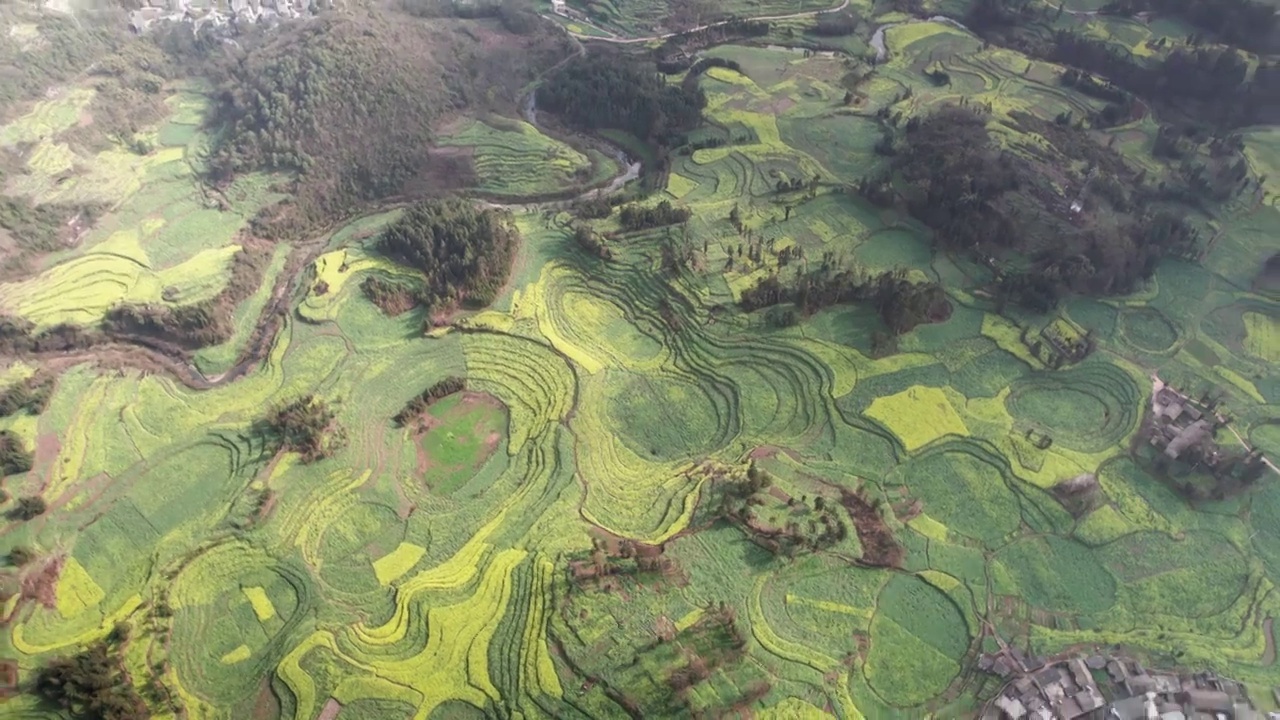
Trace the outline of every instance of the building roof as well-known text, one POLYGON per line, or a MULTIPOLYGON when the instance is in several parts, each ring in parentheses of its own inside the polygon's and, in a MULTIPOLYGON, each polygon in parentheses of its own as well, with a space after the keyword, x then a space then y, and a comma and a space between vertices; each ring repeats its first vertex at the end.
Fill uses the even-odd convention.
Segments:
POLYGON ((1099 693, 1095 690, 1091 692, 1086 690, 1079 693, 1073 698, 1080 707, 1083 712, 1089 712, 1103 706, 1106 703, 1099 693))
POLYGON ((1015 698, 1005 696, 1001 696, 996 700, 996 704, 1008 719, 1013 720, 1020 720, 1026 716, 1026 710, 1020 701, 1015 698))
POLYGON ((1229 694, 1223 691, 1192 688, 1183 692, 1184 703, 1196 710, 1214 712, 1228 712, 1234 710, 1234 705, 1229 694))
POLYGON ((1143 696, 1134 696, 1113 702, 1109 709, 1106 717, 1112 720, 1148 720, 1147 699, 1143 696))
POLYGON ((1190 446, 1201 441, 1211 434, 1210 425, 1206 420, 1202 419, 1194 422, 1182 429, 1169 443, 1165 450, 1165 454, 1171 458, 1177 458, 1190 446))

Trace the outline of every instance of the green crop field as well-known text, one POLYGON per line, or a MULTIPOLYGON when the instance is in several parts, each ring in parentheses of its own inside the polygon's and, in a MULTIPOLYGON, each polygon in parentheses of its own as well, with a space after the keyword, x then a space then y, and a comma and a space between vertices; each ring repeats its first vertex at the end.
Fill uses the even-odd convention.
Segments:
MULTIPOLYGON (((1270 472, 1245 494, 1191 505, 1134 459, 1154 374, 1193 393, 1216 392, 1242 438, 1280 462, 1280 303, 1247 273, 1279 248, 1280 216, 1267 201, 1220 212, 1202 263, 1163 259, 1150 282, 1125 297, 1072 298, 1042 316, 1003 306, 984 291, 991 269, 933 247, 931 231, 897 206, 875 207, 847 188, 890 167, 878 145, 885 116, 915 117, 960 100, 991 107, 991 134, 1014 153, 1045 143, 1004 118, 1019 110, 1043 119, 1100 111, 1106 103, 1059 84, 1060 67, 995 46, 944 22, 912 22, 888 29, 884 63, 771 47, 725 43, 702 51, 740 68, 715 67, 696 80, 708 95, 699 148, 661 156, 670 169, 652 196, 692 211, 687 226, 625 233, 616 217, 581 221, 608 235, 609 262, 587 254, 575 242, 564 197, 605 185, 625 169, 591 144, 511 118, 453 118, 437 150, 472 159, 478 200, 507 203, 521 237, 511 277, 486 308, 463 308, 424 333, 422 312, 385 315, 360 290, 364 279, 417 277, 376 252, 372 240, 400 212, 392 206, 271 250, 260 283, 233 308, 230 339, 178 359, 115 347, 0 360, 0 394, 48 371, 57 377, 46 409, 0 417, 34 461, 31 470, 4 477, 3 513, 35 495, 48 509, 30 521, 2 520, 0 555, 29 548, 29 563, 0 567, 3 619, 0 660, 13 659, 24 681, 42 665, 128 627, 125 661, 133 685, 159 684, 156 718, 577 718, 722 716, 862 719, 972 716, 991 692, 971 663, 994 636, 1045 655, 1071 647, 1114 646, 1269 688, 1277 679, 1272 621, 1280 616, 1280 476, 1270 472), (943 284, 951 311, 880 346, 881 318, 869 303, 835 305, 781 324, 737 306, 744 292, 779 268, 783 248, 795 264, 837 261, 943 284), (267 445, 256 421, 305 394, 325 399, 345 437, 332 456, 313 462, 267 445), (1041 328, 1098 344, 1086 360, 1055 366, 1030 347, 1041 328), (467 385, 402 425, 391 419, 424 390, 455 376, 467 385), (1084 474, 1097 477, 1092 505, 1073 509, 1052 488, 1084 474), (735 484, 762 472, 772 481, 730 514, 735 484), (672 272, 668 242, 689 250, 690 262, 672 272), (811 543, 788 553, 779 539, 795 535, 811 543), (845 99, 853 68, 869 73, 845 99)), ((0 283, 0 310, 46 329, 62 323, 93 327, 118 302, 184 305, 221 293, 256 212, 276 197, 278 177, 244 176, 212 195, 202 183, 206 99, 192 88, 167 88, 170 117, 150 129, 151 151, 89 150, 63 141, 95 90, 64 87, 0 127, 0 147, 21 148, 22 171, 5 175, 5 193, 48 202, 102 202, 105 215, 23 278, 0 283)), ((647 35, 669 11, 667 2, 570 1, 600 26, 590 32, 647 35)), ((1167 166, 1150 152, 1153 126, 1137 122, 1111 130, 1117 150, 1155 175, 1167 166)), ((1253 173, 1280 177, 1277 132, 1258 127, 1242 139, 1253 173)), ((804 13, 833 3, 742 0, 721 6, 736 16, 804 13)), ((0 700, 2 717, 52 717, 30 694, 0 700)), ((1098 29, 1137 49, 1154 31, 1095 19, 1098 29)), ((1075 0, 1067 10, 1094 11, 1101 1, 1075 0)))
POLYGON ((558 192, 567 188, 584 187, 612 177, 617 169, 614 161, 593 150, 585 154, 560 141, 543 134, 536 128, 525 122, 496 118, 486 122, 471 120, 446 135, 441 145, 463 149, 471 153, 479 181, 479 189, 492 195, 517 198, 558 192))

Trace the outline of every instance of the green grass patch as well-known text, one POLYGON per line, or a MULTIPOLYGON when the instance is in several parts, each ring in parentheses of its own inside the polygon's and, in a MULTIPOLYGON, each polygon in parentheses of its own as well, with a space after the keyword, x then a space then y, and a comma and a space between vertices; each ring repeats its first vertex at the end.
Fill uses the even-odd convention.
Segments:
POLYGON ((1078 542, 1054 536, 1047 536, 1021 540, 1006 547, 997 554, 996 561, 1007 572, 1017 591, 1029 604, 1038 608, 1070 614, 1090 615, 1105 611, 1114 604, 1117 593, 1117 581, 1103 566, 1093 551, 1078 542))

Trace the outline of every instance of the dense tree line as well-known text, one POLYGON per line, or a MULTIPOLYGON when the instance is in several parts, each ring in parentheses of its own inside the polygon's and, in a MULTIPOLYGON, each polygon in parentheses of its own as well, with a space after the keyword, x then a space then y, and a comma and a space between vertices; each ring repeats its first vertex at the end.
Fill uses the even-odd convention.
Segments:
POLYGON ((53 375, 36 375, 18 382, 14 383, 0 392, 0 417, 10 416, 22 412, 33 415, 40 415, 47 406, 53 392, 55 381, 53 375))
POLYGON ((43 499, 38 496, 25 496, 18 499, 17 503, 6 513, 6 517, 11 520, 20 521, 28 521, 43 514, 47 509, 47 505, 43 499))
POLYGON ((627 131, 644 141, 667 147, 673 146, 682 134, 697 125, 706 102, 705 94, 696 86, 667 84, 653 65, 615 53, 595 53, 572 60, 539 87, 536 94, 539 107, 556 113, 568 124, 581 130, 618 129, 627 131))
POLYGON ((1200 29, 1227 43, 1259 52, 1267 52, 1275 50, 1276 10, 1275 5, 1255 0, 1113 0, 1102 8, 1101 13, 1129 16, 1149 12, 1177 16, 1200 29))
POLYGON ((1063 85, 1072 88, 1084 94, 1101 99, 1110 103, 1120 104, 1132 102, 1130 94, 1107 81, 1095 78, 1087 72, 1083 72, 1073 68, 1067 68, 1058 81, 1063 85))
POLYGON ((1002 150, 990 139, 983 116, 957 106, 948 106, 918 123, 913 121, 907 124, 906 147, 895 158, 894 167, 902 174, 908 206, 912 214, 935 230, 935 241, 947 249, 967 249, 986 243, 1007 247, 1017 240, 1017 231, 1010 219, 994 207, 994 203, 1007 193, 1020 187, 1024 168, 1016 156, 1002 150))
POLYGON ((214 107, 214 123, 226 127, 214 148, 210 171, 215 179, 226 180, 238 173, 262 169, 293 172, 301 175, 294 216, 288 222, 304 226, 338 217, 355 209, 361 203, 397 194, 428 165, 433 120, 456 105, 459 99, 444 83, 445 69, 426 48, 405 53, 386 50, 406 38, 382 21, 357 22, 333 18, 311 21, 251 50, 228 68, 214 107))
POLYGON ((1280 292, 1280 251, 1270 256, 1260 269, 1254 281, 1254 288, 1265 293, 1275 293, 1280 292))
POLYGON ((498 20, 506 30, 518 35, 527 35, 536 31, 542 22, 532 4, 525 0, 483 0, 479 2, 458 2, 454 0, 401 0, 400 7, 410 15, 423 18, 438 18, 451 17, 469 19, 492 18, 498 20))
MULTIPOLYGON (((60 238, 65 231, 69 221, 79 216, 81 223, 86 226, 91 225, 101 211, 98 206, 77 206, 34 204, 25 198, 19 197, 0 196, 0 228, 7 230, 20 251, 30 254, 54 251, 60 246, 60 238)), ((4 181, 4 174, 0 170, 0 182, 4 181)))
MULTIPOLYGON (((1026 0, 975 0, 966 19, 966 24, 985 39, 1032 55, 1107 77, 1113 84, 1157 106, 1165 119, 1181 116, 1227 128, 1280 121, 1280 60, 1264 55, 1250 75, 1248 59, 1232 46, 1204 46, 1195 34, 1186 39, 1190 47, 1180 46, 1169 50, 1165 38, 1155 41, 1157 57, 1138 57, 1126 47, 1069 30, 1046 31, 1045 25, 1052 21, 1052 11, 1026 0)), ((1252 12, 1262 12, 1263 3, 1246 9, 1251 0, 1230 0, 1223 5, 1223 17, 1212 21, 1239 23, 1229 17, 1251 17, 1252 12)), ((1194 12, 1214 13, 1219 3, 1202 0, 1167 0, 1167 4, 1198 8, 1194 12)), ((1237 34, 1253 35, 1254 22, 1248 28, 1238 25, 1235 31, 1223 30, 1223 39, 1234 43, 1237 34)), ((1256 24, 1272 41, 1276 38, 1274 17, 1256 24)), ((1135 8, 1166 4, 1166 0, 1135 0, 1135 8)))
POLYGON ((62 323, 37 331, 33 323, 23 318, 0 313, 0 354, 20 354, 38 352, 52 352, 86 348, 101 340, 100 334, 74 325, 62 323))
POLYGON ((424 286, 421 282, 413 282, 401 279, 390 279, 372 273, 362 281, 360 287, 364 295, 381 310, 388 315, 395 316, 408 311, 424 303, 427 299, 424 286))
POLYGON ((211 123, 221 127, 209 166, 212 179, 224 183, 240 173, 258 170, 282 171, 296 178, 287 200, 264 211, 256 220, 257 233, 272 237, 299 237, 348 215, 368 203, 402 195, 440 195, 473 183, 474 171, 465 156, 431 152, 434 121, 463 107, 509 111, 529 80, 571 51, 568 39, 537 22, 526 35, 509 35, 486 21, 441 18, 425 21, 404 14, 325 14, 306 23, 277 30, 247 29, 236 40, 244 49, 231 51, 229 59, 209 58, 218 85, 211 123), (497 34, 503 41, 480 43, 474 27, 484 21, 487 35, 497 34))
POLYGON ((423 272, 424 288, 419 301, 429 309, 444 309, 464 302, 476 305, 489 304, 506 280, 518 241, 518 233, 506 215, 498 211, 478 208, 471 203, 456 199, 422 201, 408 208, 400 218, 386 228, 376 242, 376 247, 383 255, 423 272))
POLYGON ((97 21, 81 23, 71 14, 40 12, 37 5, 28 7, 15 3, 5 3, 14 23, 29 22, 35 25, 41 42, 23 43, 10 38, 0 44, 0 109, 17 108, 22 102, 36 97, 84 72, 85 68, 106 57, 129 41, 122 12, 111 12, 97 21))
POLYGON ((99 641, 73 656, 54 658, 38 670, 32 684, 32 692, 44 701, 67 712, 74 718, 85 720, 142 720, 150 717, 151 713, 143 699, 133 687, 125 668, 122 650, 120 645, 99 641))
POLYGON ((793 303, 805 315, 833 305, 856 302, 871 302, 892 335, 899 335, 910 331, 920 324, 944 319, 950 315, 951 306, 941 286, 933 282, 913 282, 907 279, 905 270, 899 269, 872 275, 857 267, 840 267, 829 254, 817 268, 797 274, 789 284, 775 273, 761 279, 753 286, 742 292, 738 305, 748 312, 784 303, 793 303))
POLYGON ((622 208, 619 214, 619 222, 625 231, 632 232, 659 227, 684 223, 691 217, 691 211, 686 208, 675 206, 668 201, 664 200, 654 206, 628 205, 622 208))
POLYGON ((613 260, 613 253, 603 236, 598 233, 585 223, 574 223, 572 231, 572 237, 577 245, 582 249, 592 255, 606 261, 613 260))
POLYGON ((443 398, 466 390, 466 381, 464 377, 450 376, 432 385, 409 401, 393 418, 397 426, 405 426, 412 420, 422 415, 430 405, 443 398))
POLYGON ((698 78, 712 68, 717 67, 728 69, 734 72, 743 73, 740 64, 736 61, 727 58, 717 57, 703 57, 694 62, 688 69, 683 82, 685 84, 696 84, 698 78))
POLYGON ((232 317, 237 306, 251 295, 261 284, 271 256, 270 248, 260 243, 248 243, 232 257, 227 284, 215 297, 181 306, 164 303, 124 303, 110 308, 103 318, 102 326, 108 335, 117 336, 142 335, 163 340, 190 349, 212 346, 227 341, 234 332, 232 317))
MULTIPOLYGON (((1119 156, 1089 140, 1082 130, 1016 114, 1013 121, 1045 138, 1060 156, 1031 159, 998 146, 990 137, 983 117, 965 108, 949 107, 907 125, 905 149, 894 160, 901 190, 910 212, 934 229, 934 244, 943 250, 972 253, 985 262, 1000 258, 1021 258, 1025 270, 1004 272, 999 283, 1003 298, 1044 310, 1068 292, 1099 295, 1129 293, 1152 274, 1162 256, 1194 254, 1199 234, 1180 216, 1160 210, 1119 156), (1050 180, 1049 166, 1062 167, 1065 158, 1089 160, 1101 176, 1093 195, 1109 205, 1112 212, 1086 219, 1050 180), (1138 196, 1130 196, 1130 184, 1138 196)), ((868 195, 883 199, 892 183, 885 179, 869 188, 868 195)), ((1077 182, 1090 187, 1086 177, 1077 182)))
POLYGON ((709 27, 678 33, 666 38, 660 46, 653 51, 652 55, 660 71, 667 74, 679 73, 690 67, 693 62, 693 55, 701 49, 726 43, 736 39, 759 38, 769 34, 772 26, 766 21, 738 19, 709 27))
POLYGON ((330 456, 345 443, 345 432, 336 422, 336 414, 325 401, 312 395, 305 395, 290 402, 272 408, 265 417, 256 424, 256 428, 277 451, 297 452, 305 464, 330 456))
POLYGON ((839 12, 824 13, 817 16, 813 26, 805 32, 821 37, 842 37, 854 34, 861 22, 861 18, 855 13, 847 9, 839 12))

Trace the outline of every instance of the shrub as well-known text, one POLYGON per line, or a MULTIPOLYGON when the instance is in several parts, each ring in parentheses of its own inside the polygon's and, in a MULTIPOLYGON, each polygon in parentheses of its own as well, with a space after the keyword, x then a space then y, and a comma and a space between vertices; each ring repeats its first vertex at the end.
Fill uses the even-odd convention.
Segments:
POLYGON ((433 403, 442 398, 465 390, 466 382, 464 378, 451 376, 436 383, 414 398, 399 412, 392 418, 398 426, 404 426, 410 420, 420 415, 433 403))
POLYGON ((300 453, 303 462, 311 462, 328 456, 341 447, 345 440, 345 432, 335 423, 336 415, 324 401, 312 395, 305 395, 291 402, 273 409, 259 424, 259 430, 273 441, 277 449, 300 453))
POLYGON ((9 430, 0 430, 0 477, 10 475, 24 473, 30 470, 33 464, 31 453, 26 450, 22 441, 16 434, 9 430))
POLYGON ((45 701, 70 712, 72 717, 94 720, 137 720, 150 717, 150 713, 144 702, 128 680, 119 648, 113 649, 104 642, 98 642, 74 656, 53 659, 37 672, 33 685, 33 692, 45 701))
POLYGON ((26 496, 19 499, 17 504, 8 514, 11 519, 23 521, 28 521, 42 514, 47 510, 47 506, 44 500, 37 496, 26 496))

